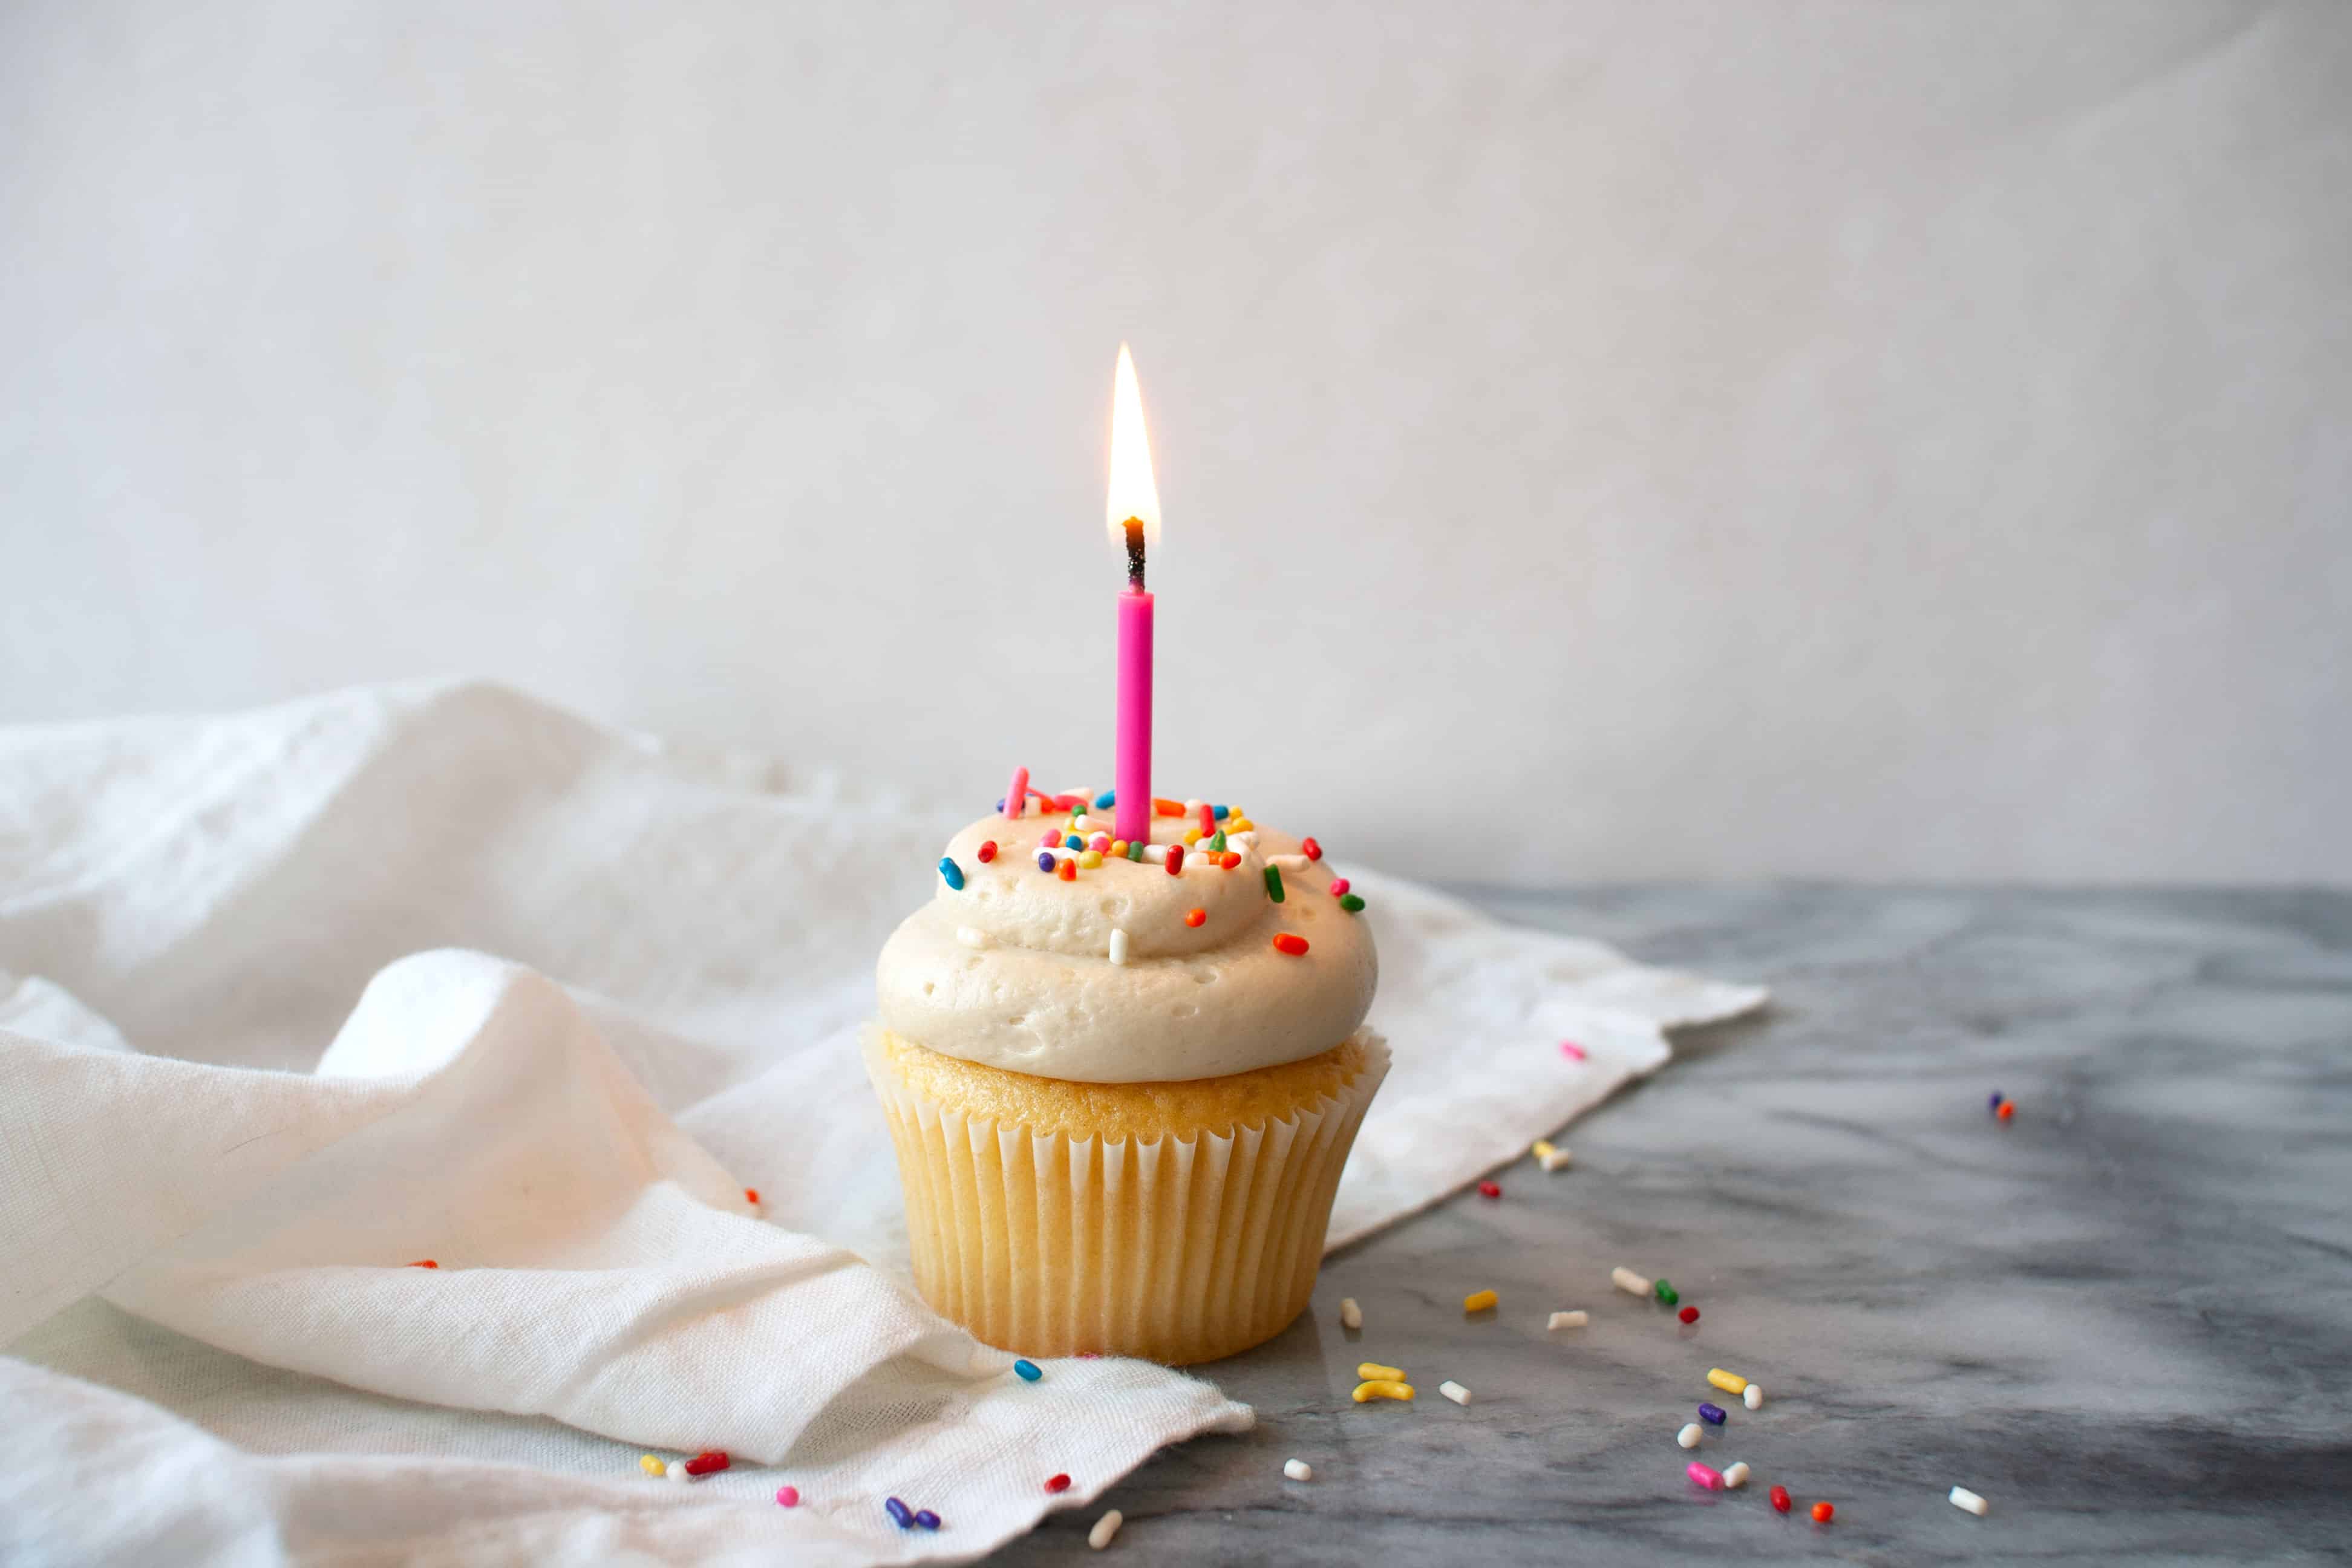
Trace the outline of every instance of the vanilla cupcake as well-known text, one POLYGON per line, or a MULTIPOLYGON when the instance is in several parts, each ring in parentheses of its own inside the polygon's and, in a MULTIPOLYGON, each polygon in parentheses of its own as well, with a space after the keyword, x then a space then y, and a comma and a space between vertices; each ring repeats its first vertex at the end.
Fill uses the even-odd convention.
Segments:
POLYGON ((1358 900, 1340 900, 1315 847, 1229 818, 1221 840, 1182 846, 1192 818, 1155 816, 1151 845, 1122 853, 1086 850, 1110 825, 1073 812, 988 817, 950 841, 932 901, 908 918, 878 961, 879 1021, 864 1037, 865 1059, 889 1121, 902 1175, 917 1284, 929 1303, 989 1344, 1034 1354, 1116 1353, 1181 1364, 1230 1355, 1275 1335, 1302 1310, 1312 1289, 1340 1169, 1389 1060, 1381 1040, 1360 1026, 1376 986, 1376 953, 1358 900))

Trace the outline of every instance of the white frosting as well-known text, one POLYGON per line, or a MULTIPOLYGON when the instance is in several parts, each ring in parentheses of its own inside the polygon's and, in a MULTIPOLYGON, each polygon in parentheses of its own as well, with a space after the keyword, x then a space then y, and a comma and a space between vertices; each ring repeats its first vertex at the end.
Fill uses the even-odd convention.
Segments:
MULTIPOLYGON (((1283 862, 1284 902, 1273 902, 1265 882, 1266 857, 1297 855, 1300 841, 1264 828, 1242 836, 1242 864, 1226 871, 1192 848, 1173 877, 1161 863, 1110 858, 1067 882, 1038 867, 1043 833, 1066 827, 1068 813, 987 817, 958 833, 945 850, 963 873, 961 891, 938 878, 932 901, 908 917, 885 946, 877 967, 881 1020, 893 1033, 945 1055, 1031 1075, 1089 1082, 1173 1081, 1220 1076, 1298 1060, 1331 1049, 1355 1031, 1370 1008, 1378 966, 1367 921, 1344 910, 1329 890, 1333 874, 1321 863, 1283 862), (1294 957, 1273 947, 1275 934, 1288 931, 1307 940, 1308 952, 1294 957), (1123 963, 1111 962, 1113 931, 1125 931, 1123 963), (999 846, 992 862, 978 858, 982 842, 999 846), (1206 912, 1200 927, 1184 923, 1191 909, 1206 912)), ((1155 843, 1178 843, 1192 819, 1154 818, 1155 843)), ((1108 832, 1108 812, 1088 823, 1108 832)))

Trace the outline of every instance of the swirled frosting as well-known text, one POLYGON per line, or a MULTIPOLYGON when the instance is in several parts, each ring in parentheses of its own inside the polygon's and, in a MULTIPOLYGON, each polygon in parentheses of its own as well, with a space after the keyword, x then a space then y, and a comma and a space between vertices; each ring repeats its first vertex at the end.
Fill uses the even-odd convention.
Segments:
MULTIPOLYGON (((1108 858, 1068 881, 1038 867, 1041 837, 1069 819, 1033 811, 1018 820, 992 815, 954 835, 945 851, 963 879, 960 889, 942 872, 930 902, 908 916, 885 945, 877 966, 881 1020, 891 1032, 942 1054, 1001 1068, 1066 1080, 1127 1083, 1190 1080, 1270 1067, 1327 1052, 1354 1033, 1370 1006, 1378 967, 1368 923, 1331 897, 1332 872, 1302 858, 1299 840, 1259 827, 1233 837, 1241 863, 1229 870, 1190 850, 1174 876, 1160 863, 1108 858), (1305 939, 1307 951, 1294 955, 1275 947, 1278 933, 1305 939), (1265 881, 1269 862, 1281 875, 1286 897, 1276 903, 1265 881), (992 840, 998 853, 984 863, 979 850, 992 840)), ((1154 844, 1179 844, 1188 819, 1155 817, 1154 844)))

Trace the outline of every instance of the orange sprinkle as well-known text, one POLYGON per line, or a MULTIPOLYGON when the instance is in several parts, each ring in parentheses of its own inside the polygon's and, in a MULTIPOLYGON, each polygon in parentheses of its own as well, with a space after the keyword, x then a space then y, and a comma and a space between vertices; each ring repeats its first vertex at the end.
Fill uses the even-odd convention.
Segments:
POLYGON ((1310 946, 1306 939, 1291 932, 1281 932, 1273 937, 1272 944, 1277 951, 1292 956, 1304 955, 1310 946))
POLYGON ((437 1269, 439 1264, 435 1260, 429 1258, 410 1263, 407 1267, 437 1269))
POLYGON ((1160 816, 1181 817, 1185 815, 1181 803, 1163 798, 1154 797, 1153 804, 1155 814, 1160 816))
POLYGON ((1076 866, 1074 858, 1065 858, 1058 861, 1055 874, 1062 879, 1067 881, 1075 881, 1076 875, 1076 866))
POLYGON ((1234 869, 1241 864, 1242 857, 1238 852, 1227 851, 1219 856, 1218 864, 1224 869, 1234 869))
POLYGON ((2014 1102, 2005 1100, 1997 1110, 1996 1114, 1999 1119, 2004 1121, 2011 1120, 2014 1110, 2014 1102))
POLYGON ((1206 913, 1204 909, 1195 908, 1187 911, 1183 918, 1185 924, 1189 927, 1198 928, 1205 922, 1206 913))
POLYGON ((748 1202, 757 1205, 761 1201, 757 1188, 748 1187, 744 1191, 744 1194, 748 1202))

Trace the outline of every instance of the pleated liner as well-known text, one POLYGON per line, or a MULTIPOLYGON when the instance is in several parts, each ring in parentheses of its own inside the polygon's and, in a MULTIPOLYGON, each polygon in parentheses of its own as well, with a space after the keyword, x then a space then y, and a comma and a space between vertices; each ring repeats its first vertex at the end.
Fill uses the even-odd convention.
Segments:
POLYGON ((1230 1356, 1274 1336, 1303 1310, 1313 1289, 1338 1181, 1365 1111, 1391 1064, 1384 1041, 1367 1031, 1368 1064, 1338 1099, 1323 1096, 1259 1127, 1137 1142, 1075 1138, 968 1115, 909 1087, 868 1038, 865 1058, 889 1121, 900 1168, 917 1285, 927 1302, 989 1345, 1028 1354, 1119 1353, 1178 1365, 1230 1356))

